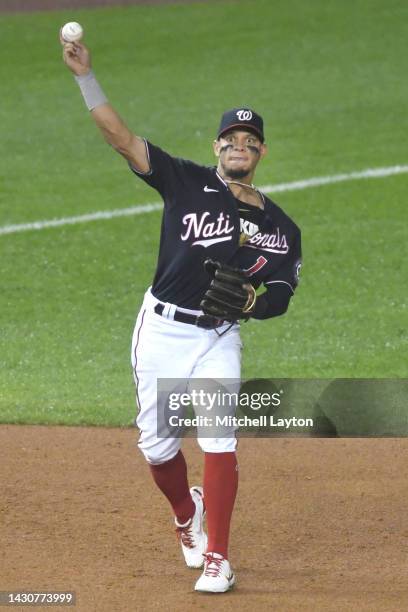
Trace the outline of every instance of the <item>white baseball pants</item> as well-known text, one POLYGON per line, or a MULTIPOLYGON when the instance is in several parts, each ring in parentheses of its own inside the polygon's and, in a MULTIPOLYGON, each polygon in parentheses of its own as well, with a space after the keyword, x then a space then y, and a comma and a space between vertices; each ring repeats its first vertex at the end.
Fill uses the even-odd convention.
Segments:
MULTIPOLYGON (((218 328, 209 330, 173 320, 176 305, 165 304, 163 316, 155 313, 153 308, 160 302, 154 297, 149 289, 146 293, 133 333, 131 359, 137 391, 139 410, 136 423, 140 431, 138 446, 149 463, 158 464, 168 461, 176 455, 181 446, 182 438, 170 437, 161 439, 157 435, 157 417, 158 411, 164 410, 164 406, 157 405, 157 378, 189 379, 193 378, 210 379, 240 379, 241 341, 237 323, 223 334, 230 324, 226 324, 218 328)), ((228 434, 220 438, 198 437, 198 442, 203 451, 214 453, 235 451, 236 445, 235 431, 232 427, 228 434)), ((184 312, 199 315, 199 311, 178 308, 184 312)))

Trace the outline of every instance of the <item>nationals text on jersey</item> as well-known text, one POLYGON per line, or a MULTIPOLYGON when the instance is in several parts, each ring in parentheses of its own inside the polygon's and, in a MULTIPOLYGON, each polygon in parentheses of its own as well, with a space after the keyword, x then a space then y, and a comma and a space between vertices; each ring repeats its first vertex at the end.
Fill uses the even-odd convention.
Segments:
POLYGON ((251 248, 257 248, 264 251, 281 254, 286 254, 289 250, 285 234, 280 235, 279 227, 276 228, 276 233, 269 234, 260 232, 251 237, 248 241, 244 246, 251 248))

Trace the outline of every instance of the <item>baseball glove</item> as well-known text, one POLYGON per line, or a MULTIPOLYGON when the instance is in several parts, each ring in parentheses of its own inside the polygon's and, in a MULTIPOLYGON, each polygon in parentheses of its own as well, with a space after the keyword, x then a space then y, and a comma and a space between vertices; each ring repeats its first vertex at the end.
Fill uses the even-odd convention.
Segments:
POLYGON ((240 269, 209 259, 204 262, 205 269, 213 279, 209 288, 206 292, 200 306, 204 313, 211 316, 228 321, 235 321, 238 319, 248 319, 253 311, 255 306, 256 298, 256 292, 253 286, 249 282, 245 272, 240 269))

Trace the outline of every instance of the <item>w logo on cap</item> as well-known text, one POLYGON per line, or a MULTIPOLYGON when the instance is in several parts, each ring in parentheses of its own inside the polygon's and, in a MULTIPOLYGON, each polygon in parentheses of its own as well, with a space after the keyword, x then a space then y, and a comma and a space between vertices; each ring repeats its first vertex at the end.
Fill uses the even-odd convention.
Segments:
POLYGON ((250 121, 252 118, 252 112, 249 110, 238 110, 236 114, 239 120, 242 121, 250 121))

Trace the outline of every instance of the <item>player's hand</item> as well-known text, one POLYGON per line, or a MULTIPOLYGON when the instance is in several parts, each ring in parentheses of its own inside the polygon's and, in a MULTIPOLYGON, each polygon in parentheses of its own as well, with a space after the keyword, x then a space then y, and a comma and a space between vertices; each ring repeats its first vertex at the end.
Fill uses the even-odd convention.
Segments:
POLYGON ((63 40, 61 30, 59 35, 61 44, 63 47, 63 60, 70 70, 77 76, 86 75, 91 69, 91 58, 90 53, 86 46, 79 42, 69 43, 63 40))

